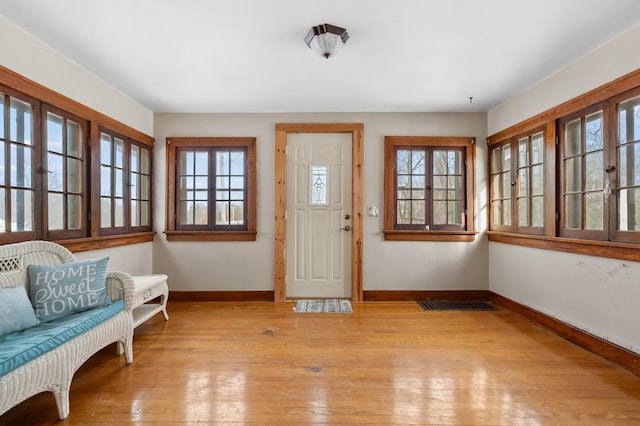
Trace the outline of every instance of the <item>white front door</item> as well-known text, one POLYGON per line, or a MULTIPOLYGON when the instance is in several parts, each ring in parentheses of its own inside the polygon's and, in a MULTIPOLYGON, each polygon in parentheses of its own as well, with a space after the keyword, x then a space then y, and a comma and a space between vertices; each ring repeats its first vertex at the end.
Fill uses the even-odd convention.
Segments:
POLYGON ((351 298, 351 275, 352 177, 352 135, 347 133, 291 133, 287 139, 287 194, 286 291, 286 298, 351 298))

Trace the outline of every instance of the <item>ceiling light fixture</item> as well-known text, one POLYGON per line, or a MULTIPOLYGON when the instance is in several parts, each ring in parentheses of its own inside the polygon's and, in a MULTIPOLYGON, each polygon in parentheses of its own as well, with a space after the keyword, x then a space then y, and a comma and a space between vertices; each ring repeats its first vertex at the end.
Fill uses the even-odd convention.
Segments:
POLYGON ((328 59, 336 55, 350 37, 347 30, 327 23, 312 27, 305 37, 306 44, 313 50, 322 56, 328 59))

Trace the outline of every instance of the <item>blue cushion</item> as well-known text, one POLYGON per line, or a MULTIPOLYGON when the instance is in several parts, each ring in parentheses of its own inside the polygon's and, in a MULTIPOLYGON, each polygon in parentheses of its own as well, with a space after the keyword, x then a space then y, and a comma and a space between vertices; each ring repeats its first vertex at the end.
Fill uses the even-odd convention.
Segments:
POLYGON ((40 323, 34 312, 26 292, 25 288, 20 286, 9 288, 0 288, 0 336, 36 326, 40 323))
POLYGON ((70 314, 108 305, 111 301, 106 294, 106 270, 109 257, 66 263, 58 265, 28 265, 28 271, 30 286, 31 298, 36 315, 43 322, 49 321, 66 316, 70 314))
POLYGON ((124 309, 124 300, 118 300, 108 306, 71 315, 49 322, 44 322, 37 326, 25 330, 0 337, 0 376, 4 375, 81 334, 114 316, 124 309))

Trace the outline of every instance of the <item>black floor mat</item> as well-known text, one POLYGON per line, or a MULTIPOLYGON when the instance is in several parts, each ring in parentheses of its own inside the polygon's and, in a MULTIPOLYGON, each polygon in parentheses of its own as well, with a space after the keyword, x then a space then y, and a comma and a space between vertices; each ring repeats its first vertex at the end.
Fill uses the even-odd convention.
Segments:
POLYGON ((441 310, 470 311, 493 311, 497 310, 490 302, 480 301, 420 301, 416 302, 426 311, 441 310))

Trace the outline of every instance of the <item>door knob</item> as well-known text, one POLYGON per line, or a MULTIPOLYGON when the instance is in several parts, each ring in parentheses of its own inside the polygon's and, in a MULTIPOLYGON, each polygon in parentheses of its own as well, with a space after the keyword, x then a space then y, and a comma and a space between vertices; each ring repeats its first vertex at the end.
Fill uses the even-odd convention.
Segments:
POLYGON ((342 228, 340 228, 341 230, 350 231, 351 227, 348 225, 342 228))

